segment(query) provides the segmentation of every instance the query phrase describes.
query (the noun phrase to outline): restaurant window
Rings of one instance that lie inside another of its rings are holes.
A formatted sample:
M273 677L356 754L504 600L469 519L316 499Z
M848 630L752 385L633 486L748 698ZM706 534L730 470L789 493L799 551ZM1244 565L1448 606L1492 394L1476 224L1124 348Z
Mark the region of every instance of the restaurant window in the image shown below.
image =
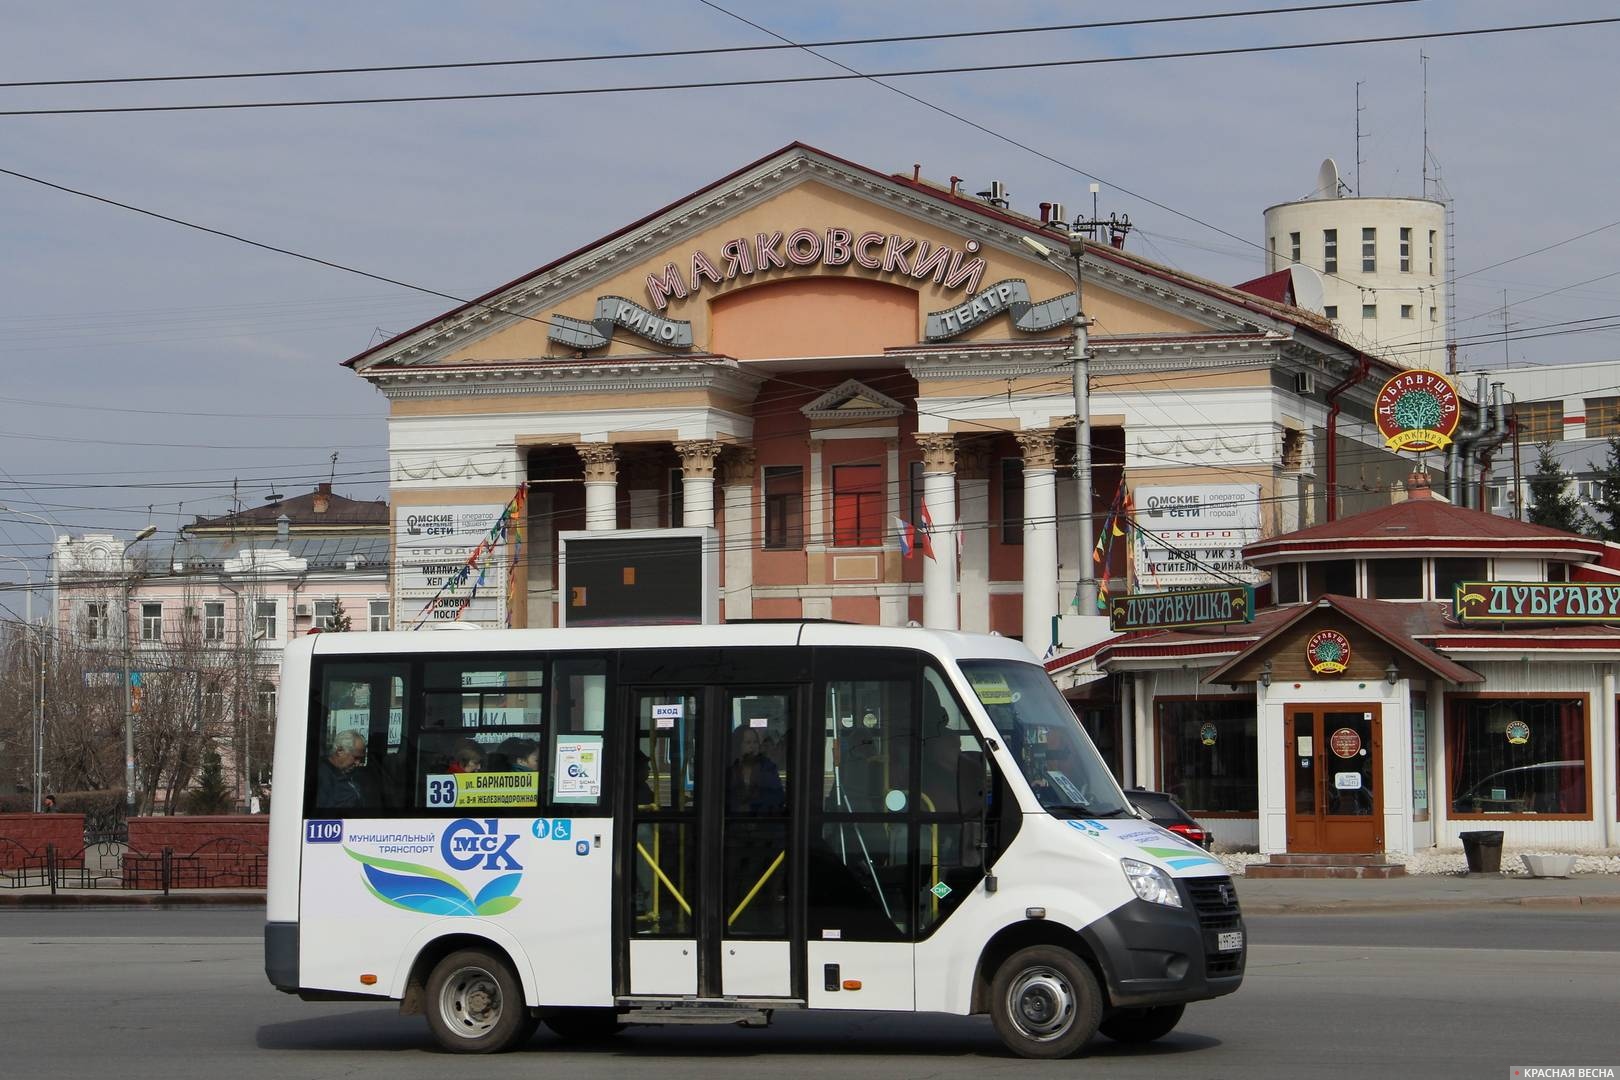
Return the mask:
M1192 814L1254 814L1257 807L1257 775L1256 706L1253 698L1236 697L1189 700L1160 700L1157 705L1161 788Z
M1449 601L1453 599L1456 583L1464 581L1489 581L1489 565L1486 559L1452 558L1434 560L1434 599L1442 601Z
M1448 784L1453 815L1523 816L1534 815L1586 815L1589 811L1588 791L1587 726L1584 698L1481 698L1455 697L1450 700L1447 734Z
M1306 599L1315 600L1326 594L1342 595L1354 597L1358 595L1357 586L1356 563L1352 560L1310 561L1304 564L1306 580Z
M879 465L845 465L833 467L834 547L876 547L882 544L885 494L883 488L883 468Z
M1373 599L1393 600L1402 599L1423 599L1423 585L1422 560L1407 558L1385 558L1368 561L1369 597Z
M766 466L763 473L764 505L764 548L778 550L797 550L803 547L803 469L799 466Z
M1587 438L1608 438L1620 434L1620 397L1603 397L1601 398L1586 398L1584 404L1586 420L1585 434Z
M1337 246L1338 242L1337 229L1324 229L1323 234L1324 272L1331 274L1337 272L1338 266L1338 255Z
M1024 512L1023 464L1021 458L1003 458L1001 464L1000 476L1001 490L1001 540L1003 544L1019 545L1023 544Z
M1279 605L1301 603L1300 569L1297 564L1284 564L1272 570L1272 580L1275 603Z
M1563 440L1563 400L1552 401L1524 402L1514 404L1512 414L1517 426L1517 433L1521 442L1538 443Z

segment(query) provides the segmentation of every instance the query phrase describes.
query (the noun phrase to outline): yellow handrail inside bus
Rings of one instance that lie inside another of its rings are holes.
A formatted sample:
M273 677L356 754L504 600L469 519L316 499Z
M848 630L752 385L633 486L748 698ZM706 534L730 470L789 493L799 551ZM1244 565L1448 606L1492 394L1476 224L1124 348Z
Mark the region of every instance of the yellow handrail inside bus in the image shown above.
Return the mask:
M931 837L931 875L934 887L938 885L940 881L938 872L939 860L939 831L938 824L930 825ZM931 813L937 812L935 805L926 793L922 793L921 798L926 810ZM939 902L939 896L933 893L930 886L932 914L937 921Z
M641 842L637 841L636 849L652 870L658 879L671 893L674 898L688 916L692 915L692 909L653 857L648 852Z
M728 927L734 923L784 861L786 851L779 853L764 873L731 914L726 922Z

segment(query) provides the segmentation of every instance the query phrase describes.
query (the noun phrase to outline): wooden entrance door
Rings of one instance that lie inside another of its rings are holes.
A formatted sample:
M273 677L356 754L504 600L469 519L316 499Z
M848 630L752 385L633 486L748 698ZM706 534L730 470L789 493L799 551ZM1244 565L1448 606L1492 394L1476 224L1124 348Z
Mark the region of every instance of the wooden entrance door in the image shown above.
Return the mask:
M1288 705L1285 732L1288 775L1287 851L1292 852L1371 853L1384 851L1382 829L1380 705Z

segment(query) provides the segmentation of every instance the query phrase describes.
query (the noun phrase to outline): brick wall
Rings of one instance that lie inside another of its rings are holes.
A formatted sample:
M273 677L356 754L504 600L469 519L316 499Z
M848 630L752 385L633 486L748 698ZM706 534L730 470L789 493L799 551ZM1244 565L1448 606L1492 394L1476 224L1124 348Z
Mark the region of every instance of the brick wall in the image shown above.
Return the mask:
M169 883L171 888L215 888L264 887L269 821L268 816L226 815L217 816L160 816L129 819L129 850L123 861L124 886L134 888L159 888L162 884L162 854L165 848L171 851Z
M65 862L77 860L73 865L82 865L82 851L84 844L84 815L64 813L48 814L18 813L0 813L0 870L13 870L29 866L42 866L48 844L54 844L59 858Z

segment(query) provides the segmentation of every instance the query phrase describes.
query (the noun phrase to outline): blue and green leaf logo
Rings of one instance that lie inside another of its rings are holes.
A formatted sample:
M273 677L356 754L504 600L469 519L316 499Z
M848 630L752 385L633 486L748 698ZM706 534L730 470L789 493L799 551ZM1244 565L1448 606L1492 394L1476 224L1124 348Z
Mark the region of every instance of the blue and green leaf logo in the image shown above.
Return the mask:
M1217 863L1220 861L1205 854L1194 854L1185 849L1179 848L1139 845L1141 851L1163 861L1173 869L1181 869L1206 863Z
M366 886L373 896L387 904L407 911L442 916L493 916L512 910L521 902L521 898L513 895L522 877L522 873L507 873L491 879L474 895L446 872L433 867L358 853L345 845L343 849L349 856L362 864Z

